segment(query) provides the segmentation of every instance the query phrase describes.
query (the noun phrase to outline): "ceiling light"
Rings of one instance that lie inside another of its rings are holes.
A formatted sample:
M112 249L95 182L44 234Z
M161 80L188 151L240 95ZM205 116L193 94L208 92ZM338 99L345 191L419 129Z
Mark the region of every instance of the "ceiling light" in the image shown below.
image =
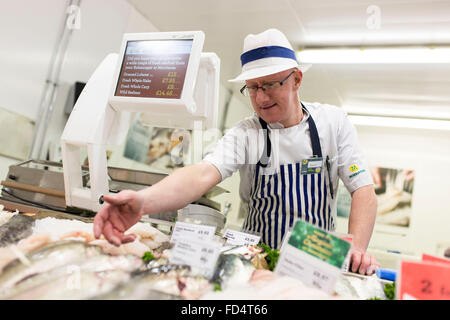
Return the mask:
M450 47L375 47L370 48L330 48L304 49L297 52L297 59L302 63L325 64L352 64L393 63L397 64L414 63L450 63Z
M440 120L416 119L399 118L385 117L369 116L349 115L350 121L355 125L364 126L387 127L402 128L425 129L433 130L450 131L450 121Z
M344 104L342 107L345 112L350 115L387 117L396 118L424 119L429 120L441 120L450 121L450 111L446 111L432 110L431 106L416 109L411 107L407 108L402 108L398 106L390 106L386 107L382 106L359 105L359 106Z

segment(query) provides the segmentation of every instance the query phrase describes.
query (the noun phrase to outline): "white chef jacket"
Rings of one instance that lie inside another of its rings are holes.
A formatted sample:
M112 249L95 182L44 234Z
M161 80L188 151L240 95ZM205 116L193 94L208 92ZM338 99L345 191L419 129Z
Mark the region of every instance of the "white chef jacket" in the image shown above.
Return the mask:
M347 189L351 193L362 187L373 183L368 167L358 143L356 130L344 111L338 107L326 104L302 102L314 120L317 128L324 159L328 155L330 159L330 167L334 198L330 199L332 216L336 217L336 199L339 177ZM221 174L223 180L232 175L238 169L240 173L240 185L239 194L242 202L248 203L250 196L251 185L257 162L261 158L264 148L264 135L257 114L242 120L230 129L226 133L217 143L212 152L206 155L204 159L215 166ZM280 123L268 124L271 143L271 155L267 168L261 168L265 174L273 174L281 164L298 163L313 156L308 121L309 113L305 112L300 124L286 128Z

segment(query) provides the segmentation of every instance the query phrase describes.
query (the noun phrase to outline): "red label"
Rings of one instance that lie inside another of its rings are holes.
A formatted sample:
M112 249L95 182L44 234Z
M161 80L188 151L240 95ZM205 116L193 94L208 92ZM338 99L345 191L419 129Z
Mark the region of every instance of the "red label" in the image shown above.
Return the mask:
M397 299L402 300L408 299L431 300L450 300L450 265L427 261L417 262L401 261L400 268L398 292L397 293Z
M426 254L422 254L422 261L437 262L441 263L450 264L450 259L448 259L437 257L430 255Z

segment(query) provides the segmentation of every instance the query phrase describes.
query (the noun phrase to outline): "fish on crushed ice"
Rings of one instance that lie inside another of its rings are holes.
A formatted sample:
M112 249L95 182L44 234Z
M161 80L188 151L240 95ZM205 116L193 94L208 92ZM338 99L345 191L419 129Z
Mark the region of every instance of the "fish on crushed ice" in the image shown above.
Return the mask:
M91 245L78 241L70 241L65 240L51 243L44 247L34 251L26 255L30 265L23 264L19 258L14 260L4 267L0 276L0 289L10 288L23 279L32 275L48 271L54 268L69 264L78 261L86 259L93 256L101 254L101 247Z
M95 299L186 299L198 299L206 292L212 290L212 285L207 279L199 276L191 276L189 266L171 265L165 265L158 267L149 269L135 275L128 283L119 285L118 287L105 295L97 297Z
M122 270L128 272L132 272L138 270L142 267L143 263L142 259L133 255L127 254L128 255L113 256L107 255L101 254L103 255L98 255L84 261L79 265L82 270L91 271L97 271L118 270Z
M173 270L178 271L179 269L181 273L189 272L191 270L190 266L186 265L174 264L168 264L170 263L160 265L152 266L148 263L143 265L145 267L140 269L139 275L151 276L152 275L159 275L165 273L167 273Z
M39 234L46 233L51 235L52 241L57 241L62 239L60 238L72 233L76 237L81 237L82 234L84 238L86 234L91 234L93 238L93 223L89 223L77 220L67 219L62 219L51 217L48 217L40 219L36 219L35 223L33 227L33 234Z
M148 223L138 222L127 230L124 234L129 234L131 233L137 235L141 243L142 243L151 249L155 249L159 247L162 243L170 241L170 237L159 230L153 227Z
M104 239L92 240L89 244L98 246L102 248L103 252L112 255L116 255L131 254L142 258L145 252L150 251L150 248L144 244L137 238L132 242L123 244L119 246L115 246Z
M211 281L220 285L224 289L229 286L232 286L236 284L245 283L250 279L255 267L252 262L240 255L232 254L226 254L222 253L219 257L217 262L213 276Z
M112 244L105 239L97 239L99 240L94 240L89 243L90 245L94 245L100 247L104 253L112 255L121 255L126 254L125 247L124 249L123 245L120 246L116 246Z
M173 266L171 269L170 265L156 267L156 271L151 269L143 273L140 277L140 282L146 285L148 288L169 294L179 296L184 299L198 299L206 292L212 290L212 285L209 280L201 276L191 275L191 268L187 266Z
M355 274L355 276L349 276L341 274L341 275L336 282L334 292L339 295L344 296L352 297L355 299L365 299L377 298L382 300L386 300L386 296L384 292L384 285L380 282L378 277L375 274L371 276L365 276L360 279L358 274Z
M266 270L255 270L251 278L248 282L244 282L228 287L221 291L211 291L202 296L201 299L208 300L292 300L339 300L348 298L329 294L317 288L306 286L298 279L287 276L277 276L272 271Z
M9 211L4 210L4 206L2 205L0 205L0 226L6 223L14 216L20 213L18 211L17 209L15 212Z
M17 250L25 255L30 252L46 245L51 242L50 234L40 234L38 235L32 235L26 238L19 241L17 245L11 245L7 246L9 247L0 248L0 273L3 267L15 259L18 258L17 254ZM15 246L14 250L13 246Z
M180 296L175 295L166 293L148 288L147 285L135 280L133 280L125 284L121 284L112 290L102 295L98 295L93 297L92 299L97 300L162 300L183 300Z
M131 242L123 244L124 249L127 254L132 254L139 257L143 257L144 253L150 251L150 248L137 239L136 239L132 242Z
M15 286L6 290L0 291L0 299L7 299L18 295L26 291L62 276L74 271L81 272L101 272L119 270L130 273L130 274L138 270L143 264L143 260L133 255L112 256L103 254L101 255L97 255L77 263L68 264L39 274L30 276L15 284Z
M46 282L40 285L24 291L17 295L9 298L12 300L36 300L40 299L45 300L72 300L90 299L96 295L108 292L114 288L120 283L124 283L129 280L130 274L122 270L109 270L100 272L86 271L81 271L75 267L65 274L51 281Z
M32 234L32 227L35 219L29 216L20 214L17 214L12 217L4 224L0 228L0 247L4 247L16 243L20 240L25 238Z
M72 231L65 234L60 237L60 240L79 240L87 242L91 242L91 241L95 240L93 233L83 232L85 231L76 230L78 231Z
M274 272L266 269L258 269L253 272L251 277L248 282L251 284L254 284L260 281L270 281L274 276Z
M190 270L190 268L179 265L171 265L167 264L162 266L154 267L138 271L134 273L130 281L124 284L120 284L113 290L103 295L95 297L95 299L104 300L113 300L117 299L134 300L159 299L166 300L181 299L178 286L176 282L178 276L187 274ZM159 281L164 281L164 285L172 287L170 290L159 290L159 288L153 288L155 283ZM171 275L167 276L168 272Z

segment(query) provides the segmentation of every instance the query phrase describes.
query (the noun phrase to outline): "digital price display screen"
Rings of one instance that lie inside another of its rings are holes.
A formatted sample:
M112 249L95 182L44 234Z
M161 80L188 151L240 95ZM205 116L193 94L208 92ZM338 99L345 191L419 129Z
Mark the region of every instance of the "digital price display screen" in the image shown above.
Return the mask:
M150 40L128 41L125 51L115 93L115 96L150 98L159 98L180 99L184 83L193 41L193 39L180 39L176 40Z

